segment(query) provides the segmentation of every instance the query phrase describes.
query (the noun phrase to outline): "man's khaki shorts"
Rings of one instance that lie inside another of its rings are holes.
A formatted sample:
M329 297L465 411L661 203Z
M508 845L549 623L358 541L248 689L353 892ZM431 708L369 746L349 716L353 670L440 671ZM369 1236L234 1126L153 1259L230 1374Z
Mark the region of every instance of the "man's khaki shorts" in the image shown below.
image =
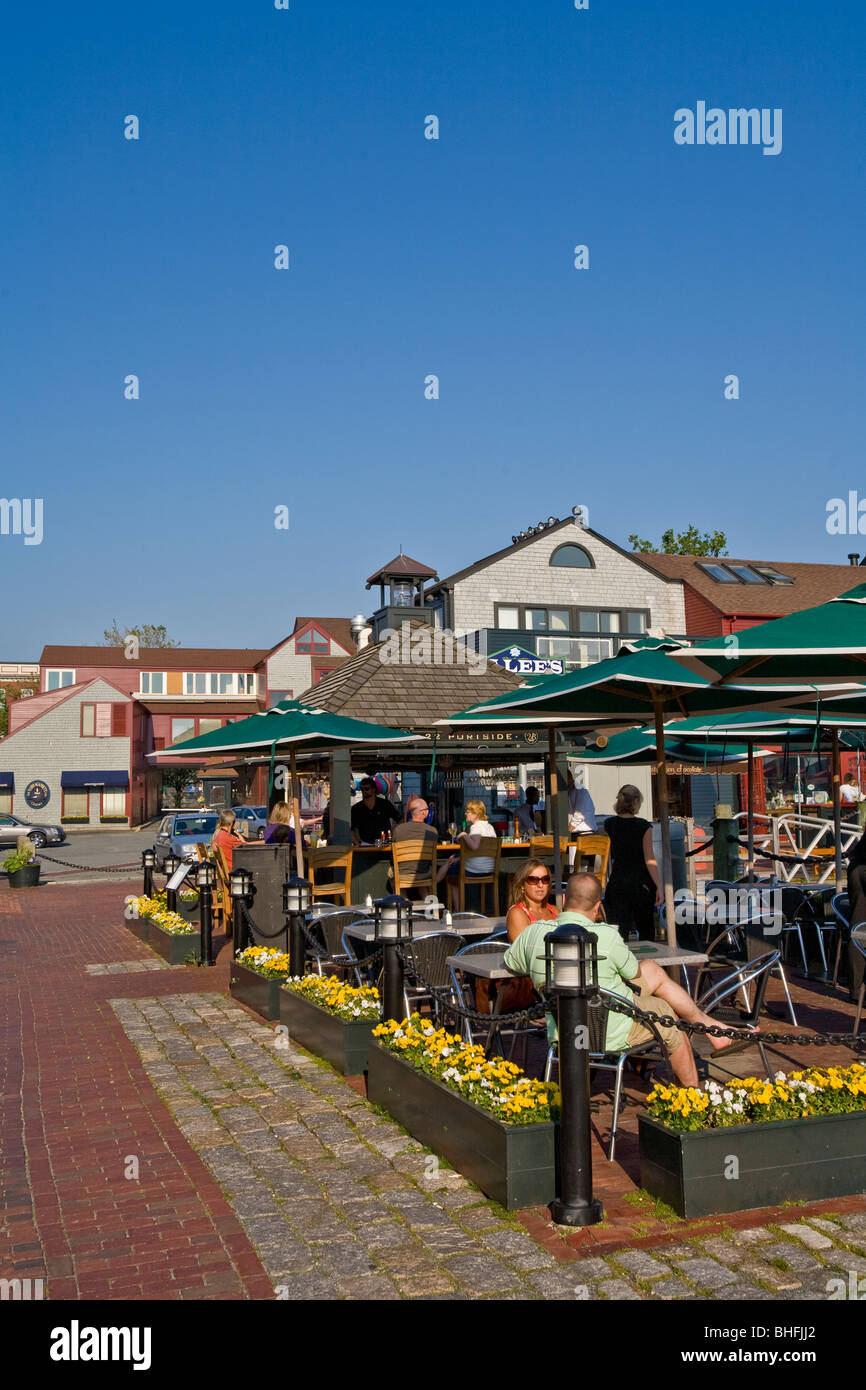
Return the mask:
M673 1012L670 1006L652 994L643 980L639 979L630 983L639 983L640 993L632 996L629 1002L642 1011L659 1016L671 1016ZM675 1028L656 1024L656 1029L670 1055L682 1044L683 1033ZM627 1040L628 1048L654 1040L654 1035L648 1027L634 1019Z

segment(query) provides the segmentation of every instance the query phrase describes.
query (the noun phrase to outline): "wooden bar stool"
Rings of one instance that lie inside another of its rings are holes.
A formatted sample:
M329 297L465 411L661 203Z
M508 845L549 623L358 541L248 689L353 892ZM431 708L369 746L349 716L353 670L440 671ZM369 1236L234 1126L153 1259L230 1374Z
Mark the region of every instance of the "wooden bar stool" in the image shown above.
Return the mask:
M584 871L594 874L599 880L604 890L606 884L611 844L609 836L601 834L579 835L576 842L575 871ZM591 859L591 863L585 866L585 861Z
M351 902L353 849L349 847L329 846L309 850L307 857L308 874L311 885L311 897L314 903L317 898L323 898L329 901L341 900L343 906L349 906ZM323 871L330 872L343 870L343 879L323 881L317 876Z
M501 843L498 837L484 836L480 849L476 850L469 849L465 842L461 842L459 873L458 878L459 910L464 912L466 907L465 892L466 884L477 885L482 889L480 897L482 908L485 896L483 889L488 886L492 888L493 915L499 916L499 882ZM467 866L473 859L493 859L493 870L486 873L467 872Z

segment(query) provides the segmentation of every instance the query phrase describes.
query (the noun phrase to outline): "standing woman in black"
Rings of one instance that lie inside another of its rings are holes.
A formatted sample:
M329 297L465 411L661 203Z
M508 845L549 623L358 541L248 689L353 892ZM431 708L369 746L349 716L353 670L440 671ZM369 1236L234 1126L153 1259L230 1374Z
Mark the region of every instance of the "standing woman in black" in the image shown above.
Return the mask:
M654 855L652 824L638 815L643 800L641 792L633 785L627 784L619 790L614 808L615 815L606 820L604 829L611 842L611 872L604 898L605 915L609 923L618 927L625 940L635 929L642 940L653 940L655 934L654 909L664 901L658 866Z

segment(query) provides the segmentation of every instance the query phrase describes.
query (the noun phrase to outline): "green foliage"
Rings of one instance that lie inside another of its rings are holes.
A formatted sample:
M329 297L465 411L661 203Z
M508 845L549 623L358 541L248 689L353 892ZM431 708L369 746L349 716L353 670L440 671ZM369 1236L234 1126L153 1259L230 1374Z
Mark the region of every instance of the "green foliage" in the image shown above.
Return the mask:
M141 648L176 648L180 646L180 641L168 637L166 625L141 624L136 626L128 627L121 633L115 620L113 620L112 628L104 630L104 640L102 645L111 646L125 646L130 637L136 637Z
M706 556L719 557L727 555L727 540L725 532L719 531L700 533L694 524L690 524L688 528L676 535L672 527L663 533L660 547L650 541L639 538L636 533L629 535L629 541L633 550L640 553L661 553L694 556Z
M17 849L3 861L3 867L8 874L14 873L30 864L34 857L34 850L32 844L24 837L20 837Z
M165 767L163 771L163 789L171 789L174 794L174 803L176 808L180 807L182 794L188 782L195 780L197 775L196 770L188 767Z

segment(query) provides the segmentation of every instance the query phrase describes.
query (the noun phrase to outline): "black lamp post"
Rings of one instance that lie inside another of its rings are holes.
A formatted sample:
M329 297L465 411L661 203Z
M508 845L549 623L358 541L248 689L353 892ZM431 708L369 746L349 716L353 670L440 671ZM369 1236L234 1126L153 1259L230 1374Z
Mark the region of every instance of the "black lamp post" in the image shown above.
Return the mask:
M196 883L200 896L200 946L201 964L208 966L213 966L212 923L212 890L214 879L214 869L211 863L206 860L198 864L196 872Z
M374 910L375 940L383 949L383 1021L393 1019L399 1022L405 1017L404 991L405 987L405 975L403 963L398 948L403 941L411 941L413 935L412 904L407 898L397 895L389 895L375 902Z
M311 882L295 874L285 879L283 886L283 911L288 920L288 940L290 963L290 975L301 976L305 973L306 961L306 947L303 929L304 916L309 910L311 902Z
M168 882L181 865L181 860L171 852L165 856L163 863L164 872L167 876L166 893L166 903L168 911L176 911L177 903L177 890L169 887Z
M141 864L143 871L143 896L150 897L153 893L153 872L156 861L155 853L153 849L146 849L142 851Z
M589 1050L588 999L598 993L596 936L578 923L564 923L545 936L545 989L557 999L561 1104L560 1143L560 1193L550 1207L554 1223L570 1226L586 1226L602 1221L604 1214L601 1202L593 1198L589 1088Z
M233 958L237 956L247 943L248 932L245 915L241 910L241 904L247 905L253 894L252 882L253 876L249 870L242 868L235 868L229 876L231 896L233 900L232 924L233 946Z

